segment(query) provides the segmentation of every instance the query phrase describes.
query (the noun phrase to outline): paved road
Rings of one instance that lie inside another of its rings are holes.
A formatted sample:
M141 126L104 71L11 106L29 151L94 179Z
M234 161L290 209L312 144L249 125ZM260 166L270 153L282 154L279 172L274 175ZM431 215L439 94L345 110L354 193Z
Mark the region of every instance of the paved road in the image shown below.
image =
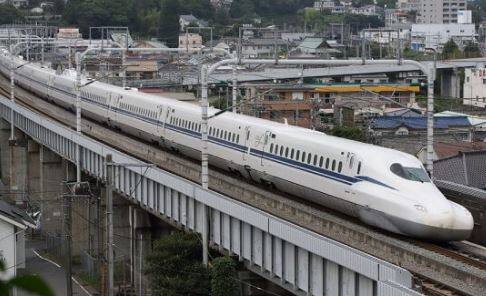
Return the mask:
M41 258L39 254L34 250L39 248L39 242L27 241L26 244L26 271L31 274L36 274L42 277L53 290L56 296L58 295L62 296L66 295L66 277L64 269L55 263L45 258ZM89 296L90 294L83 290L80 286L73 282L73 295L85 296ZM19 290L18 296L31 296L30 294Z

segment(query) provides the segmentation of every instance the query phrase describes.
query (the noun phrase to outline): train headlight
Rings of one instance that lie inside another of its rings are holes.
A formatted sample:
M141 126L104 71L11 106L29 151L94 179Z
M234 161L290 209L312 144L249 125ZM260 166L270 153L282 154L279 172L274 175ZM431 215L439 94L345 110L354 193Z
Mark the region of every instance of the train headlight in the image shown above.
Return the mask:
M426 213L427 211L427 210L424 206L417 204L413 206L419 211Z

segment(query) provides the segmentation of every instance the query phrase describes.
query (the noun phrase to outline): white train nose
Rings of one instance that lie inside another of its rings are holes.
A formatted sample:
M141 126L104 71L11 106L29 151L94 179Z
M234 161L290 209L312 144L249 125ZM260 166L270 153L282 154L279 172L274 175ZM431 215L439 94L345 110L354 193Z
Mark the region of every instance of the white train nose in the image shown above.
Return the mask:
M462 230L469 230L471 233L474 227L474 220L471 213L464 207L463 206L453 202L451 202L451 206L453 210L454 221L453 222L453 229Z

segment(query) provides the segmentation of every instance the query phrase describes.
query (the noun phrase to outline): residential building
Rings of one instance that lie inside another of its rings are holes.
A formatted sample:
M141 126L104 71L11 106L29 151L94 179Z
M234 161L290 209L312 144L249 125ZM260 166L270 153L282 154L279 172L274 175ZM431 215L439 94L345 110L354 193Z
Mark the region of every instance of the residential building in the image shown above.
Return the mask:
M455 41L458 46L462 47L466 44L472 42L476 42L476 29L474 24L458 24L453 23L449 24L413 24L411 34L411 49L419 51L423 51L427 48L432 48L441 51L444 44L451 39Z
M323 38L313 37L307 37L302 41L296 49L297 52L305 55L318 56L323 56L327 57L334 56L337 54L342 53L337 49L333 48L333 47L328 41Z
M194 33L185 33L179 35L179 48L184 48L191 49L200 48L203 46L202 41L202 37L200 34Z
M384 11L382 7L375 5L364 5L366 6L357 7L353 7L349 8L349 13L354 14L364 15L369 16L379 16L383 15Z
M464 71L465 76L464 80L463 95L463 104L466 105L479 107L486 108L486 68L481 68L467 69L467 67Z
M362 31L361 36L365 38L365 40L377 43L383 45L390 45L394 47L398 44L398 37L401 41L410 39L411 27L409 26L403 26L400 28L386 28L366 29Z
M398 9L402 9L406 11L415 11L417 16L417 23L429 23L433 24L444 23L458 23L458 11L465 10L467 9L467 0L398 0L396 6Z
M204 27L208 25L208 24L206 21L200 20L193 15L191 14L187 15L180 15L179 18L180 32L185 31L188 26L192 24L199 27Z
M131 60L126 62L126 74L128 78L140 80L149 79L154 79L158 77L158 65L156 61L150 60Z
M0 241L0 259L4 261L5 266L8 267L4 272L0 273L0 278L5 280L16 276L18 269L25 268L25 231L29 228L36 228L35 222L24 212L17 208L9 204L4 201L0 201L0 233L2 234L2 238Z
M82 34L79 32L79 28L59 28L57 35L57 38L62 39L78 39L82 38Z
M394 108L403 104L410 105L415 103L415 93L419 91L418 87L407 85L381 84L363 85L348 83L335 83L313 84L302 83L280 84L270 83L266 84L245 84L241 86L245 91L245 95L251 104L244 107L242 113L280 122L287 121L288 124L296 125L308 128L321 128L327 123L320 120L325 114L335 117L341 107L345 110L353 110L353 115L346 117L345 121L360 122L371 115L382 114L388 108ZM386 96L400 104L387 101L380 100L380 96ZM360 105L357 101L365 103Z
M276 52L279 56L283 52L288 52L288 43L281 39L276 39L250 38L242 41L242 56L248 58L267 58L274 57Z
M398 0L396 4L396 8L399 9L401 9L407 11L419 11L421 6L421 0Z
M426 116L402 117L404 116L384 116L382 117L378 117L373 120L371 127L377 134L382 135L407 136L413 134L422 134L426 133L427 127L427 120ZM447 133L452 131L457 132L459 131L468 132L471 126L467 116L449 116L447 117L434 117L434 128L437 133Z
M334 0L320 0L314 2L314 9L321 11L327 10L332 11L333 9L336 5Z
M370 120L378 116L382 116L386 108L386 102L378 99L362 100L350 99L346 99L341 101L337 101L334 105L334 118L337 125L351 127L359 125L360 126L367 125Z
M457 13L457 23L462 24L471 24L472 22L472 11L470 10L459 10Z
M386 9L384 10L385 20L385 26L388 27L398 24L401 24L412 23L416 20L411 19L410 12L406 10L400 9Z
M17 8L26 7L29 5L29 0L0 0L0 4L3 4L7 3L11 4Z
M450 23L458 23L458 13L459 11L463 11L467 9L467 0L442 0L443 5L442 10L443 19L443 23L447 24ZM431 0L433 1L442 2L435 0Z

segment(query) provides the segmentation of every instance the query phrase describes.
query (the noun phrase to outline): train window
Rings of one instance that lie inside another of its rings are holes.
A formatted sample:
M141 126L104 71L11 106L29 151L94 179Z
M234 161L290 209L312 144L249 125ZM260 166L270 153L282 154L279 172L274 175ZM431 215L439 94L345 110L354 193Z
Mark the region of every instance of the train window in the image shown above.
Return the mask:
M352 169L354 164L354 156L351 156L349 163L349 169Z
M302 153L302 156L301 161L304 162L305 162L306 154L304 150Z
M275 154L278 154L279 146L280 145L275 145Z
M361 162L358 162L357 173L359 176L361 169Z
M198 124L198 132L201 132L201 126L202 125Z
M336 160L333 160L332 163L332 171L334 171L336 167Z
M328 158L327 157L326 162L325 168L328 169L329 169L329 167L330 159Z
M312 156L313 155L309 153L307 159L307 163L310 164L311 162Z
M280 154L279 152L280 156L283 156L284 148L283 146L280 146Z
M232 142L235 142L236 138L236 134L233 133L232 136Z
M293 159L294 159L294 153L295 151L293 147L291 150L291 153L290 158Z
M339 161L338 168L338 172L341 173L342 169L342 161Z
M289 149L287 146L285 149L285 157L288 158L289 153Z
M222 138L226 140L227 138L227 131L224 131L224 138Z
M213 130L211 126L209 129L209 135L212 136L212 135Z
M237 137L236 142L239 143L239 137L241 136L237 135Z
M317 155L314 155L313 165L316 166L317 164Z
M430 182L430 179L426 171L421 167L404 167L400 164L399 163L395 163L391 165L390 170L396 175L408 180L414 181L425 182Z
M269 151L269 153L273 153L274 144L272 143L271 143Z
M325 157L321 156L319 162L319 167L321 167L322 169L323 164L324 158Z
M296 155L296 160L298 161L300 158L300 150L297 150Z

